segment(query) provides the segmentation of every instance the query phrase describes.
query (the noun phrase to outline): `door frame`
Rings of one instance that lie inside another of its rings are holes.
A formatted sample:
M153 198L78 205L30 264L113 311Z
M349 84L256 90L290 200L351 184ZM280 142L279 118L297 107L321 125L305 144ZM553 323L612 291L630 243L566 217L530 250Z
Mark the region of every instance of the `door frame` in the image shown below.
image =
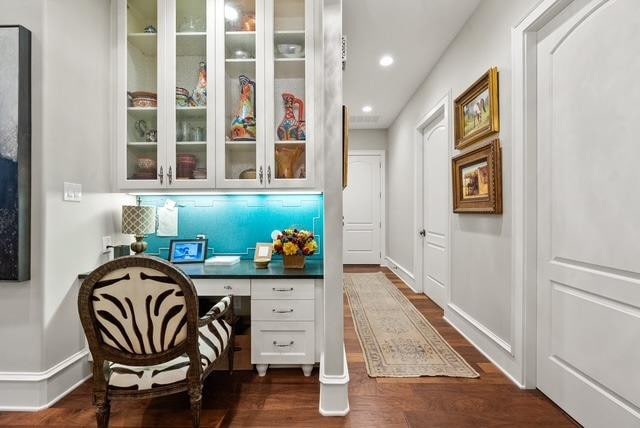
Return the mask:
M348 157L355 156L378 156L380 160L381 170L380 197L380 220L381 224L380 233L380 266L386 266L385 262L386 258L386 150L366 149L348 150Z
M414 208L414 278L415 278L413 291L417 293L424 293L424 253L423 238L417 233L422 229L424 216L423 208L424 204L424 162L424 130L442 115L445 116L443 120L447 127L447 137L448 155L449 161L452 157L453 139L453 127L451 111L451 89L415 124L415 135L414 178L415 190L414 199L415 203ZM451 262L452 253L451 249L452 237L452 198L448 198L447 255L447 272L448 284L446 284L444 308L451 302ZM452 195L452 178L448 173L447 186L448 195Z
M537 384L537 343L538 339L537 318L537 133L537 32L564 10L574 0L544 0L525 16L512 30L512 119L513 125L511 166L512 176L512 188L511 192L512 204L512 300L514 304L513 319L515 356L521 358L521 385L526 388L535 388Z

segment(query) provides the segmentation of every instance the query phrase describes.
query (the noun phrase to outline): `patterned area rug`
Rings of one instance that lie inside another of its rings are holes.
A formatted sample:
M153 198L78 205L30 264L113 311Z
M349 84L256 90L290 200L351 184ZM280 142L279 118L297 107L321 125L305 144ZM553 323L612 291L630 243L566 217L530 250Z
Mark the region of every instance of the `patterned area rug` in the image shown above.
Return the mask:
M357 333L364 352L367 371L370 377L403 377L442 376L472 378L479 377L478 373L450 346L435 329L398 289L387 278L383 272L345 274L344 283Z

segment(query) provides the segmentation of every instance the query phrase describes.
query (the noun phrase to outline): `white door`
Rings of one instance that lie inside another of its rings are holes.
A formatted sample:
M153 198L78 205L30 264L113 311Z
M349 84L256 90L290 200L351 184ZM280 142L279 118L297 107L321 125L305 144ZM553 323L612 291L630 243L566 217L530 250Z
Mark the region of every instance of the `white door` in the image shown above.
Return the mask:
M355 155L349 154L348 185L343 193L343 213L344 217L343 240L343 264L381 264L381 232L382 222L381 218L382 158L379 154Z
M423 222L423 262L423 290L426 295L442 308L446 303L446 288L449 281L448 262L449 215L450 215L448 186L450 171L450 167L448 130L443 110L423 131L423 158L422 162L423 190L422 204Z
M537 379L539 388L580 423L589 427L639 427L640 422L640 178L638 164L640 157L640 50L640 0L576 0L538 33L538 344Z

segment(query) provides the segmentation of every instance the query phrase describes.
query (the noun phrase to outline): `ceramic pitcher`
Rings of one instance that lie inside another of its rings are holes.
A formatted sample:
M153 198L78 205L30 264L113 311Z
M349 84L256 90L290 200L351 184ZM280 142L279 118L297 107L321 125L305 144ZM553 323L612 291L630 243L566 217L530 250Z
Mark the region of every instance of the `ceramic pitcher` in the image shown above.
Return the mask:
M239 75L240 91L240 104L236 115L231 124L231 139L236 141L247 140L256 140L255 101L255 82L245 75Z

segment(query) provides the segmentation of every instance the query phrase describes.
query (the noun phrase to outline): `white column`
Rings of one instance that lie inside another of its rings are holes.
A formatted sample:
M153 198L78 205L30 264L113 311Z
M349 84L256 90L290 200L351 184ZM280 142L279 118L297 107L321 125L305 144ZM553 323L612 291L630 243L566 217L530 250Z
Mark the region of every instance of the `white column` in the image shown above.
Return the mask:
M349 412L348 391L348 371L344 349L342 247L342 72L341 64L342 0L324 0L322 6L322 29L323 75L318 77L323 81L322 100L323 113L322 122L323 133L322 137L324 161L324 217L325 221L324 230L324 346L320 364L320 380L321 384L319 410L324 416L344 416Z

